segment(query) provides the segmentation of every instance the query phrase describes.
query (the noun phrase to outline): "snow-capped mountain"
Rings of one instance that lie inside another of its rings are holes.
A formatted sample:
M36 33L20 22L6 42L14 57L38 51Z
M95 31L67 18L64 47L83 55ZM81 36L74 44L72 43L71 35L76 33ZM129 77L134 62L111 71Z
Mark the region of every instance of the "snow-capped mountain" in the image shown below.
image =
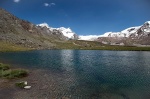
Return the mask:
M130 37L134 35L136 37L140 35L139 32L139 31L144 32L141 34L145 35L143 34L147 35L147 33L150 33L150 21L148 21L144 23L144 25L133 27L131 27L121 31L122 32L107 32L99 37Z
M150 45L150 21L145 22L142 26L141 24L141 26L131 27L121 31L122 32L109 32L105 33L98 38L98 41L107 43L108 44L113 44L118 43L116 44L124 43L126 45L132 45L137 44Z
M69 28L59 27L61 28L58 28L56 29L62 32L64 36L68 37L70 39L77 39L78 38L76 34Z
M45 23L38 24L37 26L45 27L50 28L52 27L48 27L50 26L48 24L44 22Z
M58 28L56 28L50 27L47 23L44 23L36 25L38 26L45 27L49 29L51 31L57 30L60 31L63 35L69 39L78 39L78 37L76 33L74 32L69 28L62 27Z
M101 37L128 37L132 34L137 32L137 30L141 27L139 26L135 27L131 27L124 30L120 32L107 32L100 36Z

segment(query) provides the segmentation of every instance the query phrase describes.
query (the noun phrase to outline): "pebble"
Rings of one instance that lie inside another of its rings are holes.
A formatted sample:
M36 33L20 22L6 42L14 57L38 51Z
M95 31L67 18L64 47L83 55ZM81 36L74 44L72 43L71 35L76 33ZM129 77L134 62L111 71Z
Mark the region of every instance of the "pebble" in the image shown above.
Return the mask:
M24 89L30 89L32 87L30 86L25 86Z

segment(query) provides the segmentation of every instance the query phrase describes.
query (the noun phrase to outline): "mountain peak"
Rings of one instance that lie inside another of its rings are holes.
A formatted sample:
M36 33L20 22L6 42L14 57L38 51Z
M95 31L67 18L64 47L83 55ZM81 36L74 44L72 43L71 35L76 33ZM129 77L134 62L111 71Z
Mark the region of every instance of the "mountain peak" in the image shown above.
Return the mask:
M150 26L150 21L146 21L145 23L148 23Z
M37 25L38 26L50 28L48 24L45 22Z
M72 31L70 27L68 28L62 27L58 28L54 28L50 27L49 26L48 24L44 22L44 23L39 24L36 26L46 27L51 31L56 30L60 31L64 36L70 39L78 39L78 37L76 33Z

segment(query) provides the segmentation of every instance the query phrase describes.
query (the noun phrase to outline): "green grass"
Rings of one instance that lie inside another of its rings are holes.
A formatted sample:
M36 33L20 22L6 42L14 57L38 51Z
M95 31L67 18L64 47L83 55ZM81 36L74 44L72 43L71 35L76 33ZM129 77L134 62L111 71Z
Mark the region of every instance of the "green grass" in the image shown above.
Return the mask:
M31 48L27 48L22 46L10 43L2 41L0 41L0 52L4 52L15 51L24 51L31 50Z
M10 66L5 64L0 63L0 77L5 78L12 79L16 78L20 78L24 77L28 75L28 72L26 70L20 69L10 69Z
M150 47L142 47L128 46L124 46L106 45L99 42L93 41L88 41L74 40L69 40L71 41L60 42L56 42L57 44L56 49L75 49L90 50L109 50L124 51L150 51Z
M102 46L102 44L98 42L90 41L86 41L74 40L70 40L68 41L60 42L56 42L56 48L59 49L90 49L95 48L99 46Z
M24 88L26 86L24 82L18 82L14 84L16 85L16 86L20 88Z
M10 69L9 65L0 63L0 70L4 70L3 71Z
M74 49L89 50L110 50L125 51L150 51L150 47L143 47L127 46L122 46L106 45L99 42L93 41L87 41L77 40L61 41L55 41L53 40L48 42L52 43L50 44L56 45L51 49ZM33 50L37 50L35 49L27 48L20 45L13 44L5 42L0 42L0 52L16 51L22 51Z
M26 73L28 72L22 69L14 69L16 70L12 69L8 69L10 70L2 71L2 75L1 76L5 78L11 79L18 78L26 77L28 73Z

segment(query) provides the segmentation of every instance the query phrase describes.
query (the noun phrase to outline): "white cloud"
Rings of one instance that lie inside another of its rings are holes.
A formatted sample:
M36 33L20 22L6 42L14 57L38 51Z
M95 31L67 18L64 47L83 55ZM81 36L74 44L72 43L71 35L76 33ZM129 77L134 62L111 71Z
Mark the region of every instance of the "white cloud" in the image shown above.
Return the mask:
M50 5L57 5L54 3L50 3Z
M16 3L20 2L20 0L12 0Z
M46 7L50 6L49 7L57 5L54 3L44 3L45 8Z
M44 3L44 7L45 5L46 7L50 5L48 3Z

